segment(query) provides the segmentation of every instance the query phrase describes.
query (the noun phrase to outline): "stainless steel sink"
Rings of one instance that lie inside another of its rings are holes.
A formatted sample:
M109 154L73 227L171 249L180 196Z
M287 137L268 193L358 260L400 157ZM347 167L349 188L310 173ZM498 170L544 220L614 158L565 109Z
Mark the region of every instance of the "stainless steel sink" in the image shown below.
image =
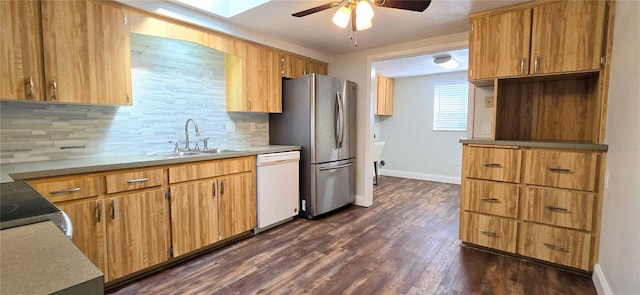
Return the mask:
M194 151L196 152L204 154L216 154L225 153L238 152L247 151L245 150L226 149L220 148L216 148L207 150Z
M218 154L238 152L247 151L245 150L237 150L231 149L213 148L215 149L191 151L169 152L148 152L143 154L148 156L152 156L164 158L179 158L183 157L202 156L207 155Z
M144 154L148 156L153 156L165 158L176 158L192 156L197 156L202 155L201 153L194 151L183 151L179 152L149 152Z

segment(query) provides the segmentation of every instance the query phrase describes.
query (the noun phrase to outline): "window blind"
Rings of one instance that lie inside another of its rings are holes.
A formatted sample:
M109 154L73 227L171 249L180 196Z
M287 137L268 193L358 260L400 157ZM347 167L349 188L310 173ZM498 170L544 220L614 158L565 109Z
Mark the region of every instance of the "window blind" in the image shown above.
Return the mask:
M434 96L434 113L433 130L448 131L465 131L467 127L468 90L468 83L456 82L458 83L437 84L435 85Z

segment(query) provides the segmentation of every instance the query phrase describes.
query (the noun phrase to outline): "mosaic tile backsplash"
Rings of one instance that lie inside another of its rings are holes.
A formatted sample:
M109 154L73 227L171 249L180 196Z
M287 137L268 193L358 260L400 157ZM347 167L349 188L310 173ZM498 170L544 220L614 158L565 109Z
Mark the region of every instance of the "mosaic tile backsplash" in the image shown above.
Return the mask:
M210 137L208 146L231 148L249 145L268 145L268 113L229 113L225 111L225 86L224 53L197 44L169 39L131 34L131 49L133 106L96 106L4 101L0 103L0 163L11 163L86 157L100 155L129 154L147 151L173 151L173 145L167 142L185 139L185 122L189 117L197 121L201 137L196 138L193 126L189 124L190 140ZM235 122L236 132L229 133L224 129L229 121ZM255 124L255 131L251 131L251 123Z

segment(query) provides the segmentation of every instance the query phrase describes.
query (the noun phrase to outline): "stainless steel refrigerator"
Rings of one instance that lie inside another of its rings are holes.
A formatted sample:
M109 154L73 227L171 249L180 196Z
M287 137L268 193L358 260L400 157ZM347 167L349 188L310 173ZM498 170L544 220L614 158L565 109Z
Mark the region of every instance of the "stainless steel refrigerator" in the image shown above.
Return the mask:
M300 165L300 215L310 219L342 207L355 201L355 113L356 83L346 80L318 74L310 74L302 77L283 81L283 113L269 115L269 135L271 144L298 145L302 147Z

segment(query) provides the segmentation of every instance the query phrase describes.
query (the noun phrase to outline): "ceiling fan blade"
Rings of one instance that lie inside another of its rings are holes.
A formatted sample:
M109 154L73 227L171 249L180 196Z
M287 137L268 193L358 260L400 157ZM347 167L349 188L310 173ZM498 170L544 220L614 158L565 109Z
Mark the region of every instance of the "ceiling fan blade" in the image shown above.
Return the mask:
M414 11L422 12L428 8L432 0L375 0L374 3L375 5L380 7L400 9Z
M325 10L331 8L335 7L343 3L343 1L336 1L334 2L333 2L322 5L315 7L302 11L292 14L292 16L297 17L302 17L308 15Z

